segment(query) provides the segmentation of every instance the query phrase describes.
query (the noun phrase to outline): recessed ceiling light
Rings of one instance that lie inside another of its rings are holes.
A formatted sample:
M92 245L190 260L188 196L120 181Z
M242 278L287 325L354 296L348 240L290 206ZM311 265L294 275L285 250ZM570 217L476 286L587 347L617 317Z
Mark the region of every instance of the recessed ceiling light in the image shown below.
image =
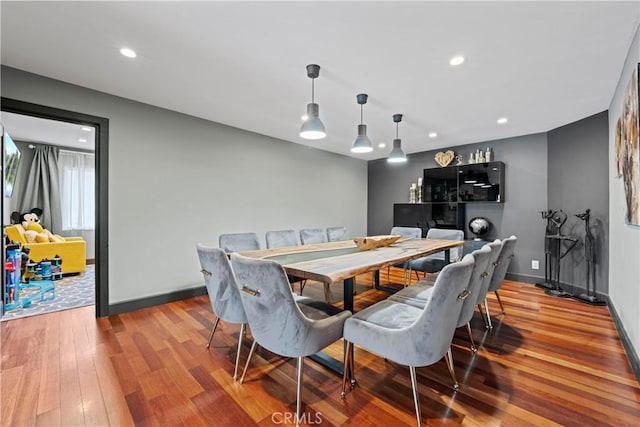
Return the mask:
M435 138L439 135L435 132L430 132L428 136L431 138Z
M451 64L449 65L456 66L462 64L465 60L466 59L462 56L454 56L454 57L450 59L449 63Z
M386 146L386 144L384 143L379 143L378 146L380 148L385 148Z
M498 118L497 121L498 124L504 124L508 122L508 119L505 117L500 117L502 118Z
M129 48L121 48L120 51L120 53L124 56L131 58L135 58L137 56L136 52Z
M83 131L91 132L93 129L90 127L84 126L81 128L82 130Z
M82 143L86 143L88 141L84 138L79 138L79 139L78 141Z

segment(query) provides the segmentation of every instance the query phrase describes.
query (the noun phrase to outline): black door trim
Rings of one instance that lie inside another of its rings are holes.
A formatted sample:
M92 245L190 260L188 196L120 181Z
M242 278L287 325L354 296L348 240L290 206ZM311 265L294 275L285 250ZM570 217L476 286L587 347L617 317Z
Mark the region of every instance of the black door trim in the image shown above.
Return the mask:
M109 315L108 246L108 150L109 124L109 119L95 116L2 97L0 101L0 109L3 111L36 117L86 125L95 128L96 178L96 240L95 244L96 260L96 268L95 287L96 303L95 307L96 317L104 317Z

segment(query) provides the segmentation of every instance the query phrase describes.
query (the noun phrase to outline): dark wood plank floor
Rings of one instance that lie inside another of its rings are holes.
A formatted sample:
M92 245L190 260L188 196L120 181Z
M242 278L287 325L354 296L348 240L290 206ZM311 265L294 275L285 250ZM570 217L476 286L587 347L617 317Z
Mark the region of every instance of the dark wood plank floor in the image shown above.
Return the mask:
M204 347L214 320L207 297L201 297L96 320L92 306L1 323L1 426L93 426L162 425L213 426L290 425L295 407L295 362L260 350L254 358L245 384L233 383L232 376L239 325L222 324L209 351ZM640 417L640 387L632 372L606 307L591 307L575 301L550 297L530 284L506 281L501 293L507 314L494 317L494 330L486 331L478 313L472 321L475 339L481 347L476 357L469 353L465 330L457 331L453 349L456 373L462 389L453 392L444 361L418 370L423 425L507 426L522 425L639 426ZM360 349L356 349L356 370L359 386L343 400L340 396L341 379L309 359L305 364L303 407L308 424L327 426L383 426L416 425L408 369ZM356 299L356 310L385 298L388 294L360 285ZM311 283L304 294L322 298L322 286ZM336 357L341 357L342 343L338 342L327 350ZM400 281L401 272L392 268L391 280ZM497 301L490 295L491 313L497 313ZM246 338L242 358L246 358L250 343ZM358 277L358 284L367 284L369 275ZM342 291L338 285L332 291L337 300Z

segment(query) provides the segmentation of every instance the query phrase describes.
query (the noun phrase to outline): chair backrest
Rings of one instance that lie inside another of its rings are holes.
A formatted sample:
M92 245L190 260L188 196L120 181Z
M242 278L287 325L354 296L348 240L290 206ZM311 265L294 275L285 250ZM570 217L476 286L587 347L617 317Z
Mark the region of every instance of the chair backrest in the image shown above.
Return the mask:
M491 254L488 261L487 269L488 277L482 283L481 287L476 295L476 305L484 302L493 274L499 256L502 250L502 246L503 244L501 240L497 239L487 245L491 248Z
M488 292L495 291L501 287L505 278L509 265L514 255L515 246L517 241L517 237L512 235L512 236L503 240L502 248L492 275L490 284L488 288Z
M261 249L257 234L253 232L248 232L246 233L241 233L221 234L219 237L219 247L228 253L232 252Z
M349 240L347 228L343 226L337 227L327 227L327 236L329 242L342 241Z
M448 264L439 274L434 285L431 297L418 318L405 332L410 335L404 343L404 349L399 351L398 358L393 358L396 362L410 366L428 366L438 361L447 353L453 338L464 301L464 293L469 283L474 264L474 255L468 254L460 262ZM399 346L400 342L389 344Z
M470 296L464 300L457 326L461 327L467 324L472 319L475 309L477 295L480 291L484 282L490 280L489 276L487 272L489 260L491 258L492 250L489 245L484 245L483 247L472 252L471 254L474 258L474 265L467 290L470 292Z
M312 244L317 243L323 243L327 242L327 236L325 230L320 228L315 228L313 229L301 229L299 233L300 235L300 240L302 245Z
M290 246L295 246L299 245L296 230L278 230L276 231L267 231L265 235L266 243L267 248L276 248Z
M392 228L390 234L393 235L398 235L411 238L420 239L422 238L422 228L404 227L397 226Z
M427 233L426 237L431 239L452 240L456 240L460 241L464 240L464 233L462 230L452 229L444 229L430 228ZM452 262L460 259L462 254L463 248L459 247L450 249L450 259ZM444 253L441 252L428 256L428 258L433 259L440 259L444 260Z
M240 297L235 278L231 265L224 251L219 248L207 247L197 243L196 247L206 287L214 314L224 321L231 323L247 323L247 320Z
M231 263L236 276L241 298L248 320L252 335L259 345L277 354L287 357L298 357L306 354L306 331L313 322L304 316L295 301L285 272L282 266L274 261L244 257L238 254L231 254Z

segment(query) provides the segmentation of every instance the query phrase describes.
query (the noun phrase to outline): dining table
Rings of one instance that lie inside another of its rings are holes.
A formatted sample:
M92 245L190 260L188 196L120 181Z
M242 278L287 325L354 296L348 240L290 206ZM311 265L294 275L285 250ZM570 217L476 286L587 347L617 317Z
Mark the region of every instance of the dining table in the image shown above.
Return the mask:
M272 260L281 264L288 275L329 284L343 282L343 309L354 312L354 281L356 276L370 272L374 273L374 286L378 289L383 289L379 283L379 269L400 264L407 266L409 261L439 252L444 252L448 263L450 249L462 246L465 242L453 240L403 238L389 245L369 250L360 249L353 240L320 243L314 244L244 251L238 253L247 257ZM342 375L342 363L322 353L318 353L312 358L332 370ZM392 287L385 290L393 291Z
M445 261L449 261L449 250L464 245L463 241L432 239L418 239L404 238L390 245L368 250L363 250L358 247L354 240L331 242L246 251L238 252L245 257L273 260L281 264L288 275L329 284L333 284L343 282L343 308L354 313L353 289L355 276L369 272L377 273L383 268L400 264L405 264L411 260L439 252L445 252ZM380 288L378 275L375 282L375 287Z

